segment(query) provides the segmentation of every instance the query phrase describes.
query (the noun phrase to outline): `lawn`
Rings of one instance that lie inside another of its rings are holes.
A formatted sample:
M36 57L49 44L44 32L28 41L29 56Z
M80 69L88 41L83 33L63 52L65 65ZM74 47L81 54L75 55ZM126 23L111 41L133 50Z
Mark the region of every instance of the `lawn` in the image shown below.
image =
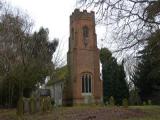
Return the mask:
M64 107L54 108L53 111L45 113L38 113L33 115L25 114L23 118L25 120L160 120L160 106L130 106L129 108L117 107L104 107L94 106L90 107L84 106L80 106L78 107ZM17 116L16 115L16 110L13 109L9 110L2 110L1 108L0 113L0 120L18 120Z
M160 120L160 106L133 106L128 109L138 109L144 112L145 114L144 115L146 116L138 118L135 117L126 119L129 120Z

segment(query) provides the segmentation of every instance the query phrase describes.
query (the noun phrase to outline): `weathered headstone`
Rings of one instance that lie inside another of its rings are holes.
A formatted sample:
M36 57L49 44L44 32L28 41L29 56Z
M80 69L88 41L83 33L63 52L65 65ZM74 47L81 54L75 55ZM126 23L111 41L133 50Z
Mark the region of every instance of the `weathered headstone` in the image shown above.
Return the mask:
M32 96L29 101L29 103L30 113L33 114L36 112L36 102L34 97Z
M29 113L29 99L25 98L23 99L24 101L24 113Z
M23 97L20 97L17 104L17 115L19 116L23 116L24 112L24 102Z
M36 98L36 112L40 112L40 98Z

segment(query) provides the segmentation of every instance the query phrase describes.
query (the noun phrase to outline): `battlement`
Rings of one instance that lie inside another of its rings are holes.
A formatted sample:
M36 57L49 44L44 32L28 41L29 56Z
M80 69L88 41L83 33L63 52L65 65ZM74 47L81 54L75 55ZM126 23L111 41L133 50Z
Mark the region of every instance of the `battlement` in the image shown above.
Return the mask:
M75 20L79 19L77 20L82 19L89 19L94 20L95 19L95 15L94 11L88 12L87 11L87 10L80 11L79 9L75 9L74 12L73 11L70 17L70 21L73 22L71 21Z

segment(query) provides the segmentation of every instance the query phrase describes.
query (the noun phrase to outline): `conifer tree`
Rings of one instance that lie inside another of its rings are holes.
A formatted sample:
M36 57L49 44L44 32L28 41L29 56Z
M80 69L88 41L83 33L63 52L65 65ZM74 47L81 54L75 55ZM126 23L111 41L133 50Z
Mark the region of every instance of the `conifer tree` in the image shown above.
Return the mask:
M149 42L147 44L144 49L139 52L139 56L138 58L139 62L134 73L133 74L133 78L132 80L136 87L138 88L140 97L141 97L142 101L147 101L151 99L154 103L160 104L160 99L159 95L160 91L160 75L159 77L160 69L160 48L160 31L157 31L148 38Z
M121 64L119 65L114 57L112 57L112 53L106 48L102 48L100 52L100 58L102 65L103 82L103 90L104 102L109 101L109 99L112 95L114 97L116 104L122 104L122 100L125 98L128 98L128 94L129 94L128 90L128 86L125 78L125 73L124 69L123 64Z

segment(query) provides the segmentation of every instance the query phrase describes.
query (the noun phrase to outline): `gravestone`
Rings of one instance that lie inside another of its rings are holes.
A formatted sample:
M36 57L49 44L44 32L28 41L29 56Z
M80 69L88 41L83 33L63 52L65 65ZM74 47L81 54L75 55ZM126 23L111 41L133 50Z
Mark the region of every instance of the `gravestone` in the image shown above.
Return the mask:
M40 112L40 98L36 98L36 112Z
M29 99L27 98L22 99L24 100L24 113L29 113Z

